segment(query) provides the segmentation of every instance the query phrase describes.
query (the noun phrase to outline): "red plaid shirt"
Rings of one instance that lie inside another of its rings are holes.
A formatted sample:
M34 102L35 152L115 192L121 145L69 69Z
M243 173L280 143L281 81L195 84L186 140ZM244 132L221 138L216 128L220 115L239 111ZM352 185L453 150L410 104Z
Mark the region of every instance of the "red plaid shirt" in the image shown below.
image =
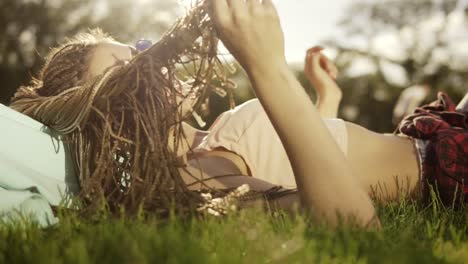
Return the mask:
M446 204L450 205L455 200L458 204L462 199L466 204L468 201L468 112L456 112L456 107L452 100L445 94L440 92L436 101L428 105L416 109L413 114L405 118L400 124L398 128L398 132L411 137L428 141L426 152L426 157L422 164L423 176L438 192L442 201ZM459 194L455 198L455 190Z

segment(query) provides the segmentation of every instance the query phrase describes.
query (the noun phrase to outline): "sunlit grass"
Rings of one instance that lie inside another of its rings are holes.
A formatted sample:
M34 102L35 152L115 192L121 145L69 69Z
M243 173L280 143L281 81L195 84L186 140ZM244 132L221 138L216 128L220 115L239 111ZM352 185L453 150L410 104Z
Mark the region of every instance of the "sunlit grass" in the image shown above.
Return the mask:
M44 230L30 223L27 227L19 225L1 225L0 230L0 263L176 263L367 263L465 263L468 258L467 222L468 217L465 209L457 211L431 207L422 208L412 203L404 201L399 204L380 206L378 211L384 228L379 231L368 231L356 228L342 227L336 229L310 224L306 217L298 215L268 214L252 210L246 210L232 216L222 219L211 217L202 218L194 217L183 219L162 220L149 217L145 218L114 219L104 216L82 219L72 215L62 216L60 225Z

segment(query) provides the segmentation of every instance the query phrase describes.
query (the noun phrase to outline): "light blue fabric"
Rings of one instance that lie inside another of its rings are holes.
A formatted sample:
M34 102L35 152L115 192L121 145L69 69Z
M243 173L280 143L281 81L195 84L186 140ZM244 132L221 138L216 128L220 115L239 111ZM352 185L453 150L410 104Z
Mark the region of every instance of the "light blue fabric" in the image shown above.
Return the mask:
M29 191L13 191L0 188L0 218L3 223L8 223L13 221L17 221L21 219L26 219L34 221L41 227L46 227L58 223L58 219L54 215L50 205L43 195Z
M5 106L0 104L0 201L0 218L6 216L11 217L20 212L28 214L44 226L48 224L52 224L57 221L53 215L50 206L59 206L63 200L77 193L79 189L75 173L68 153L58 135L40 123Z

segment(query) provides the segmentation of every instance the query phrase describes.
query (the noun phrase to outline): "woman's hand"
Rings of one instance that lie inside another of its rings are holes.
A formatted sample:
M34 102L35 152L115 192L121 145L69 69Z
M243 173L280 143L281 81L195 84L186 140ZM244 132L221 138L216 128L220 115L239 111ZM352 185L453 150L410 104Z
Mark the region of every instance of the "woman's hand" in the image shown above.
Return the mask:
M273 65L286 65L284 43L284 38L277 12L271 0L212 0L214 20L221 39L224 44L232 54L244 68L248 72L254 69L258 69L269 68Z
M341 91L335 82L338 75L338 70L336 66L321 52L323 48L319 46L311 47L307 52L305 62L304 73L307 78L312 84L317 91L318 95L325 95L330 93L337 94L341 94Z
M338 70L334 64L324 55L321 52L324 48L316 46L307 51L305 62L304 73L307 78L312 84L314 89L316 90L318 99L316 104L318 110L322 117L331 118L336 118L337 116L339 104L342 98L342 91L335 81L338 75Z
M304 72L309 81L314 84L318 84L324 82L328 79L336 80L338 74L338 70L334 64L321 52L324 48L318 46L314 46L307 51L305 62Z

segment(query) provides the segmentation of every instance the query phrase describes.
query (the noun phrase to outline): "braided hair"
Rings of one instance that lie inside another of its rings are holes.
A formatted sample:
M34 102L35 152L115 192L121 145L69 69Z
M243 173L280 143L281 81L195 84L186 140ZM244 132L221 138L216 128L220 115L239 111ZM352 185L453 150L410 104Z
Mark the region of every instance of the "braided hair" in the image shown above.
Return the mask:
M49 97L60 93L68 89L82 85L86 82L89 76L88 72L90 60L94 50L98 44L113 41L113 38L106 34L101 29L93 29L88 32L80 33L71 38L67 38L62 45L51 50L45 60L45 62L37 78L34 78L28 86L21 87L13 98L12 102L22 97L21 93L33 95Z
M110 68L101 75L92 77L88 72L89 60L96 45L112 39L98 31L78 35L52 51L38 77L28 86L20 88L13 99L11 107L58 131L71 151L81 187L80 197L86 208L93 209L105 207L112 212L137 212L143 210L165 214L172 209L183 212L196 207L202 200L200 194L189 191L181 177L179 169L184 166L174 150L185 140L181 124L184 118L176 99L178 89L176 79L184 69L188 87L198 97L192 111L204 107L210 93L222 90L232 97L230 82L226 77L227 72L217 55L217 37L204 1L197 1L187 15L176 22L160 41L144 52L134 57L129 63ZM169 140L173 141L174 148L169 147Z

